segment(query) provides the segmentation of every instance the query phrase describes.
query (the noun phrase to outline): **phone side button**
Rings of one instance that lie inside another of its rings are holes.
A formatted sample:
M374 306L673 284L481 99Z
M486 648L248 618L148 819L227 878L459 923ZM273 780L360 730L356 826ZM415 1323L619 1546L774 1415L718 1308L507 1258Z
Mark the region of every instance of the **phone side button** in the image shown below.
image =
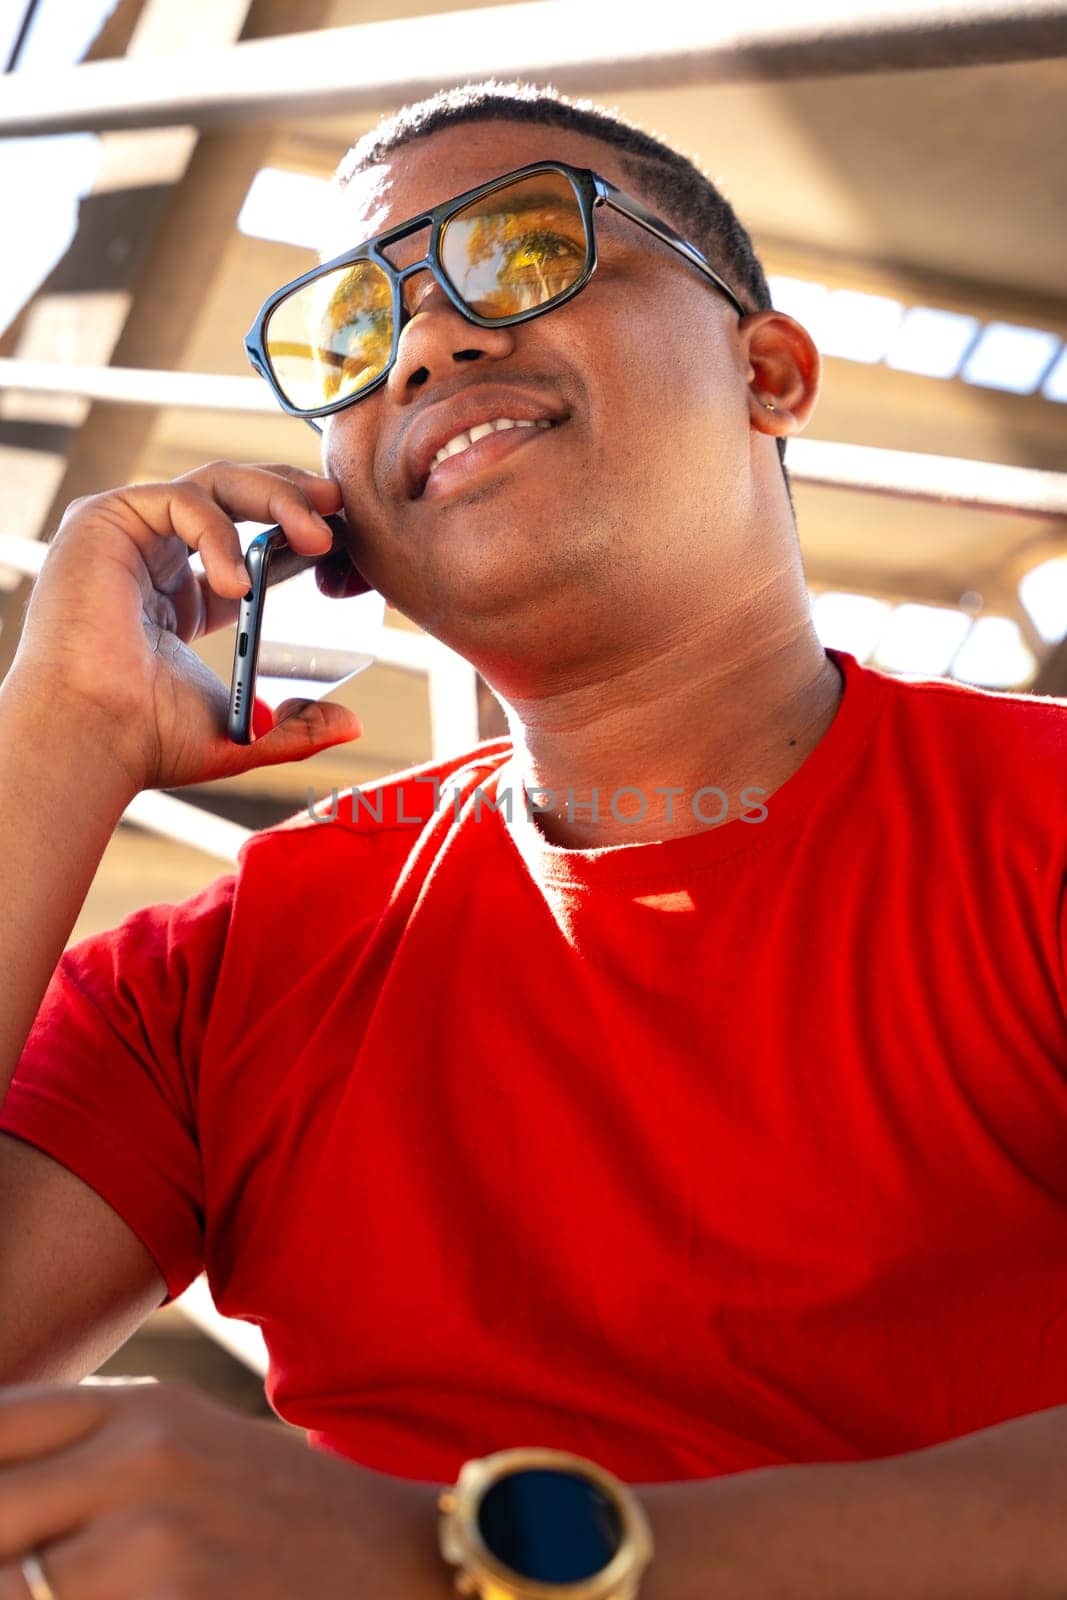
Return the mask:
M248 646L248 634L244 632L239 636L238 649L238 655L243 658L246 655Z

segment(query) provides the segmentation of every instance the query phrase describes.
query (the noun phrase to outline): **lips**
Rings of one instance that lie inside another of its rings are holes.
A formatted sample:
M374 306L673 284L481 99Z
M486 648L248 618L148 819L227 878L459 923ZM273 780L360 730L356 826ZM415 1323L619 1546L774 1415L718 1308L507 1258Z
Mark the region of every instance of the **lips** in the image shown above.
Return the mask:
M417 499L422 495L429 477L431 464L438 452L449 440L481 423L491 422L501 417L534 422L546 420L554 424L564 421L570 413L558 402L514 389L478 384L428 408L418 416L407 431L402 452L403 479L408 498Z

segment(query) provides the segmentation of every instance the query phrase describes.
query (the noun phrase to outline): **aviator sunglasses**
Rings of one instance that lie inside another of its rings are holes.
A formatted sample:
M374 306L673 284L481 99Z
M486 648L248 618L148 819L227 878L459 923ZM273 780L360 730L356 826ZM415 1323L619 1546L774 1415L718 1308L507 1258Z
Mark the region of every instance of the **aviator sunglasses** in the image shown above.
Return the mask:
M322 432L314 420L364 399L385 381L396 359L401 331L411 315L404 302L403 285L414 274L428 269L459 313L474 325L487 328L522 323L566 303L587 284L598 264L593 211L605 204L649 232L698 269L744 318L748 309L700 251L637 200L591 170L551 161L532 163L461 194L364 242L281 287L265 302L244 342L252 367L269 382L282 408ZM427 255L401 270L391 265L383 250L428 226L430 231Z

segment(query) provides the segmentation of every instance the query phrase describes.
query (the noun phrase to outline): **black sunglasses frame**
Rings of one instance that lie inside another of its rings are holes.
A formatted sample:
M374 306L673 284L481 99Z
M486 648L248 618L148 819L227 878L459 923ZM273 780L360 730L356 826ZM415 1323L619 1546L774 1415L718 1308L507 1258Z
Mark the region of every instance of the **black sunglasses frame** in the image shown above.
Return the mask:
M400 336L411 315L404 304L403 285L414 274L428 269L458 312L470 323L485 328L511 326L536 318L563 305L585 287L597 267L597 251L593 212L604 204L636 223L692 264L723 294L742 318L750 314L742 301L701 252L638 201L595 172L556 161L539 161L516 169L442 203L317 266L276 290L263 305L243 342L251 365L270 385L283 411L307 422L318 433L323 432L313 419L333 414L366 398L386 380L396 361ZM471 202L540 172L554 172L569 179L579 201L586 241L586 260L580 276L562 293L550 301L506 317L486 318L470 309L447 278L440 261L439 246L445 223ZM393 338L389 361L375 378L360 390L318 408L301 409L288 402L271 368L264 337L268 320L280 303L321 276L362 260L370 260L384 271L392 290ZM383 256L383 249L428 226L431 230L426 257L400 270Z

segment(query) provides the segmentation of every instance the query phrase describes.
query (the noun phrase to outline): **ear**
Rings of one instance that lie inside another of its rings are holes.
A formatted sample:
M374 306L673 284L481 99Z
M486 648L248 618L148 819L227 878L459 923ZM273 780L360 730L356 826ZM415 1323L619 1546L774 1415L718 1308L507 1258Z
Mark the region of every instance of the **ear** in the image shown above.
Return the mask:
M798 432L807 424L817 400L821 373L821 361L815 344L803 326L786 314L771 310L749 315L739 326L743 355L748 362L749 406L751 426L758 432L779 437Z

